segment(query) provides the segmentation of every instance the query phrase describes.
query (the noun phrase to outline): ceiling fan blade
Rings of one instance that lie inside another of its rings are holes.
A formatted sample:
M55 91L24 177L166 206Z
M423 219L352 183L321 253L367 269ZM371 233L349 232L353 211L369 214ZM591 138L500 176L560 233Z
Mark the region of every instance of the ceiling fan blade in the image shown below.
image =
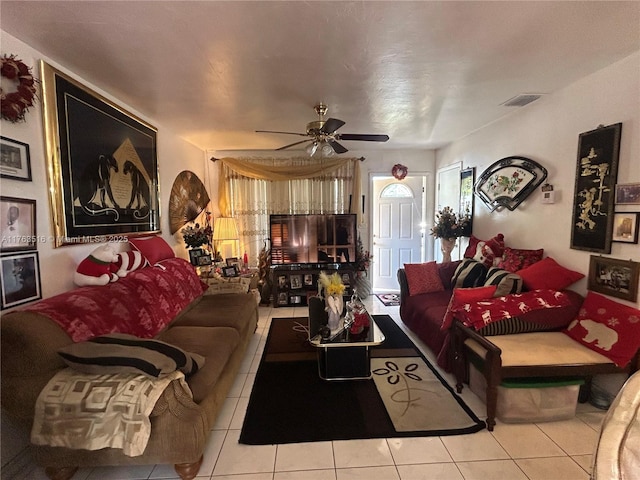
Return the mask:
M337 134L336 138L343 140L350 141L348 140L362 141L385 142L389 140L389 135L363 134Z
M329 140L328 142L336 153L339 154L344 153L348 151L344 146L337 142L332 140Z
M293 146L308 142L312 141L314 140L303 140L301 141L295 142L284 146L276 149L276 151L281 150L283 150Z
M275 131L259 130L254 131L257 133L267 133L286 134L303 136L309 136L305 133L289 132Z
M345 124L345 122L341 120L333 118L328 118L325 122L323 126L320 130L321 132L329 134L334 132Z

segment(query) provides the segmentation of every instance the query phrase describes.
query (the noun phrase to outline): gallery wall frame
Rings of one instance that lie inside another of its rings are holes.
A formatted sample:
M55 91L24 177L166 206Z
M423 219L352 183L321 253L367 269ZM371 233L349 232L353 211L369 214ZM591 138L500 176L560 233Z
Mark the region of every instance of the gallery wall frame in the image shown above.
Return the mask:
M624 260L592 255L591 254L590 261L588 283L588 289L596 292L634 302L637 300L638 288L638 281L640 273L640 263L629 260Z
M629 183L627 184L617 184L615 188L615 203L621 205L640 205L640 183Z
M160 210L156 128L57 69L40 61L48 177L53 226L56 247L72 244L108 241L110 235L140 235L160 232Z
M613 227L614 211L615 206L614 197L617 176L622 123L607 126L602 126L579 135L572 221L571 248L575 249L601 253L610 253Z
M0 177L16 180L25 181L32 181L30 152L29 145L25 143L2 136L0 136Z
M37 240L36 223L36 200L4 196L0 196L0 225L2 229L0 243L0 252L6 252L36 249Z
M30 302L38 300L42 298L38 251L8 254L0 255L0 306L2 310L10 308Z
M639 212L616 212L614 215L614 221L612 241L616 242L637 244L639 236L638 221L640 214Z

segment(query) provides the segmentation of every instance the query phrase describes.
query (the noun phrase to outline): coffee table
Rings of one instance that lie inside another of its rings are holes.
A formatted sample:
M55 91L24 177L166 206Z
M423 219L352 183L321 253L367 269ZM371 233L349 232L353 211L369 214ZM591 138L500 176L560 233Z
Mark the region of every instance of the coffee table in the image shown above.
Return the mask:
M371 378L370 357L370 348L382 344L386 338L372 317L368 314L370 322L370 327L360 334L354 335L344 330L329 340L323 340L319 334L310 339L310 344L317 348L319 377L325 380L343 380L366 379Z

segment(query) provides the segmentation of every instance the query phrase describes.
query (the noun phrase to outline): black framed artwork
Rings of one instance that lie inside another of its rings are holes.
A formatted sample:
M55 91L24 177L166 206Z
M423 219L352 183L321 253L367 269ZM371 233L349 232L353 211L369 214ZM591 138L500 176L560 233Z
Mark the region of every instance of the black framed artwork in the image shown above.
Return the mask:
M109 235L134 235L160 232L158 167L157 160L157 129L41 60L46 145L53 223L56 247L67 244L109 241Z
M575 249L601 253L610 253L614 220L615 197L622 123L618 123L607 126L601 126L594 130L582 133L579 137L572 221L571 248Z
M4 309L10 308L42 298L39 265L38 251L28 252L2 255L0 258L0 286L1 308Z
M474 197L475 167L471 167L460 171L460 204L459 218L464 218L465 215L469 215L469 220L462 232L462 236L467 237L471 237L473 226L474 204L475 204Z
M23 181L32 181L30 154L29 145L25 143L2 136L0 136L0 177Z

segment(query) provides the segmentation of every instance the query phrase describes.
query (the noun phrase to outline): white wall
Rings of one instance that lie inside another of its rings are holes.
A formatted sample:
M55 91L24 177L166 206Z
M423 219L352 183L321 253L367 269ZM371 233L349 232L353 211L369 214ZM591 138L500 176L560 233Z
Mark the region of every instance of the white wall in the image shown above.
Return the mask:
M515 248L545 248L545 254L554 258L566 267L588 274L590 252L570 249L572 214L578 143L579 134L599 126L623 122L618 174L618 183L640 182L640 51L617 63L580 80L564 89L549 95L466 137L437 152L437 168L462 160L463 168L476 167L476 178L496 160L515 155L531 158L547 168L549 174L547 180L556 189L556 204L541 204L541 191L537 190L513 212L507 210L490 212L476 196L474 235L480 238L489 238L499 232L504 234L506 245ZM612 258L640 261L640 245L613 242L611 253ZM587 282L585 278L571 287L582 294L586 293ZM640 211L640 206L617 206L616 211Z
M83 84L158 128L157 141L158 162L159 168L161 223L162 235L181 257L188 258L179 235L170 235L168 216L169 195L176 176L183 170L192 170L202 179L204 175L203 151L177 137L150 118L123 104L106 92L87 82L50 58L46 57L14 37L2 31L1 40L3 52L14 54L29 66L33 66L33 72L36 77L40 76L38 61L43 58L48 63L82 82ZM24 182L2 178L0 184L2 195L36 200L37 235L53 236L51 221L45 159L45 144L41 106L37 105L28 111L25 122L15 123L2 120L0 125L3 136L29 144L33 182ZM72 276L78 263L94 249L97 245L74 245L57 248L50 242L37 244L39 254L43 296L48 297L73 288Z
M159 176L160 184L161 222L162 235L180 256L187 258L182 240L178 235L172 236L169 232L168 212L169 196L174 179L183 170L190 170L196 173L200 178L204 178L204 152L179 138L149 118L123 104L105 92L75 75L54 60L43 55L4 31L0 31L2 53L14 54L33 69L34 75L39 78L38 60L43 59L53 66L79 80L85 85L157 127ZM27 112L25 122L13 123L4 120L0 121L1 135L28 144L30 151L32 182L17 181L4 178L0 180L0 195L36 200L37 235L53 236L50 212L45 160L45 143L41 107L37 105ZM45 298L74 288L72 277L78 263L94 249L97 245L75 245L56 248L50 243L41 243L36 246L39 253L42 291ZM8 462L28 444L28 434L15 426L3 413L1 423L2 436L1 447L1 463L3 471Z

